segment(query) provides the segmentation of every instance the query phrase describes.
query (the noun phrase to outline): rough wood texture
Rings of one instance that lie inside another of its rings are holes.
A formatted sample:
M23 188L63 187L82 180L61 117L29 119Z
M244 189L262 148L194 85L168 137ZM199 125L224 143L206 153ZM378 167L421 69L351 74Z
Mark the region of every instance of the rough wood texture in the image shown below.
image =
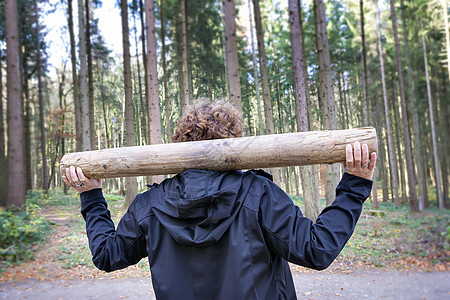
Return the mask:
M368 144L370 152L377 152L377 146L376 130L372 128L360 128L356 129L303 132L204 141L117 148L66 154L62 159L60 166L62 173L69 166L81 167L84 173L90 178L105 178L167 174L176 174L191 168L214 170L225 170L278 167L286 166L319 164L343 162L345 158L345 148L347 144L357 141Z

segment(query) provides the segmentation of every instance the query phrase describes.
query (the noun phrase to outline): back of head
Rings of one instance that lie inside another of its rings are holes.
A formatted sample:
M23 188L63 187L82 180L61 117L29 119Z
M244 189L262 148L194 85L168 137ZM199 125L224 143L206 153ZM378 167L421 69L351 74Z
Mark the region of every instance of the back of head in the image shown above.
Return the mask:
M231 104L221 100L210 103L205 101L189 106L177 122L175 133L172 137L173 142L181 142L196 141L240 137L243 135L243 120L241 115L237 109Z

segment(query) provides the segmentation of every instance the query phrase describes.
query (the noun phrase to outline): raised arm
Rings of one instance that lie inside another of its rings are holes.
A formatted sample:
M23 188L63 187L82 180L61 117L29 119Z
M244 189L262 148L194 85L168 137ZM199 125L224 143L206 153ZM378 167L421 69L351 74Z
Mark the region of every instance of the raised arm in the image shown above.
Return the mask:
M355 151L347 151L346 172L336 189L336 198L333 203L322 211L315 223L303 216L299 208L293 204L292 200L277 186L268 181L265 187L260 206L260 220L268 247L274 252L293 263L320 270L327 268L341 251L353 232L362 210L363 203L370 194L372 184L371 180L377 155L372 156L369 163L367 148L363 145L362 150L359 143L355 143ZM366 167L361 166L361 159L369 166ZM351 145L348 149L352 150Z
M139 221L136 213L134 201L130 206L128 210L119 223L116 231L101 188L101 180L93 180L87 179L79 168L70 167L66 172L66 176L62 178L70 186L80 192L81 204L81 212L86 222L86 229L94 264L100 269L108 272L123 268L138 263L142 258L147 256L146 249L145 236L139 225Z

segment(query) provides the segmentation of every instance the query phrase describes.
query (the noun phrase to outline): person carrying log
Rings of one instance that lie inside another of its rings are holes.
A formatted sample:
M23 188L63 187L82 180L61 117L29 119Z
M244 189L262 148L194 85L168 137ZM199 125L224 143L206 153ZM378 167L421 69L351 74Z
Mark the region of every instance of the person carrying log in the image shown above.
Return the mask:
M190 169L151 187L151 189L137 196L115 229L102 192L102 180L85 178L81 168L68 167L63 178L65 183L79 192L81 200L81 212L86 222L87 233L94 263L99 269L110 272L138 263L143 258L148 257L152 276L152 282L157 299L296 299L295 289L288 262L319 270L327 268L341 251L353 232L365 201L370 194L377 153L370 154L367 145L357 142L346 146L345 172L336 190L336 200L322 211L315 223L303 216L300 210L283 190L271 181L271 175L261 170L239 171L215 171ZM239 137L243 135L243 123L241 115L231 104L223 102L197 104L186 110L177 123L173 141L180 142Z

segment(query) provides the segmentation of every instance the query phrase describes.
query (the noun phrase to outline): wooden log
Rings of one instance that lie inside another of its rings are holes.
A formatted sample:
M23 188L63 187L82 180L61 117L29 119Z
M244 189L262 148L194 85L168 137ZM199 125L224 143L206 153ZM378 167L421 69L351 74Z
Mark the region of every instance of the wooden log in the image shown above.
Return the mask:
M66 168L72 165L81 168L88 178L106 178L136 176L144 176L166 174L176 174L188 169L227 170L277 167L301 165L328 164L345 161L345 148L347 144L359 141L368 145L370 152L377 152L377 140L375 128L359 128L343 130L317 131L268 135L202 141L116 148L65 154L60 163L60 170L64 174Z

